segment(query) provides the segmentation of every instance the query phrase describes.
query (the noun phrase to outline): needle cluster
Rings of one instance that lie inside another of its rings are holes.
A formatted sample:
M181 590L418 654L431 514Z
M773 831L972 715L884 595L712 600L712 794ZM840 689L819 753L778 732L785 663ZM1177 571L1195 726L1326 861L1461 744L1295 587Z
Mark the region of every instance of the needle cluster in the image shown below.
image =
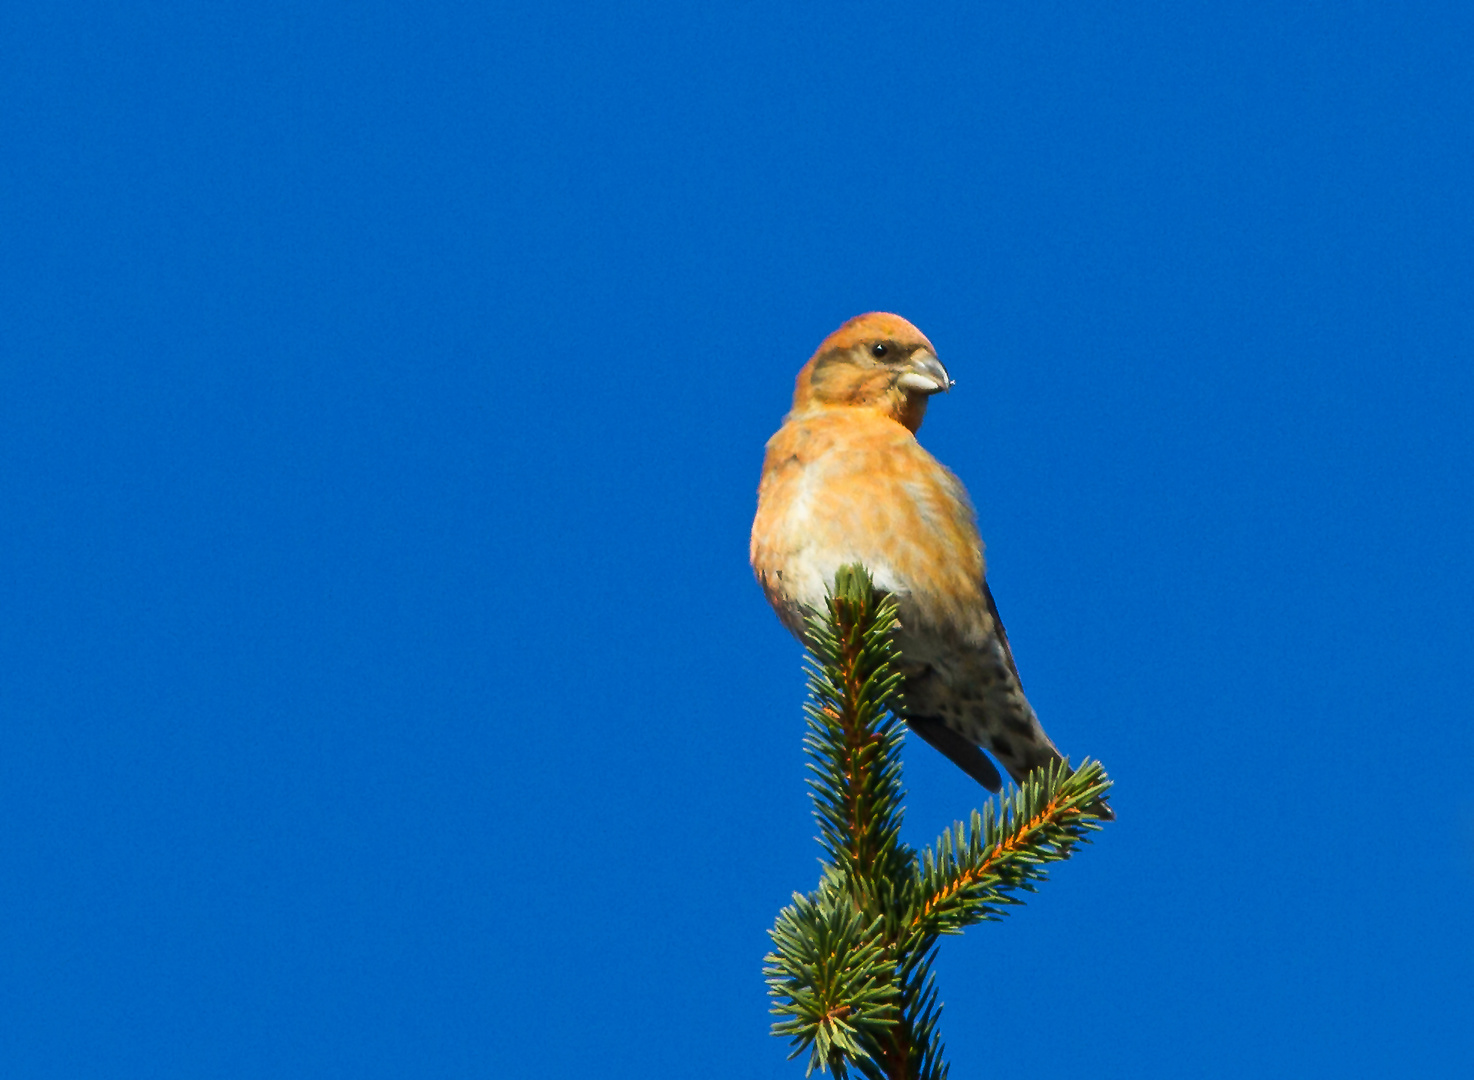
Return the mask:
M813 893L795 895L770 932L774 945L764 968L777 1020L772 1033L792 1040L794 1058L807 1052L808 1074L827 1069L843 1080L853 1073L871 1080L942 1080L948 1073L937 1028L941 1009L932 968L939 938L986 920L996 920L1046 877L1046 864L1065 859L1099 827L1098 800L1111 786L1100 764L1088 760L1075 770L1065 761L1030 775L1021 787L975 811L966 827L959 821L920 855L900 840L904 796L900 757L905 731L901 678L893 635L897 613L893 600L877 591L863 566L847 566L838 571L824 611L813 613L807 628L809 691L805 745L822 856L821 880Z

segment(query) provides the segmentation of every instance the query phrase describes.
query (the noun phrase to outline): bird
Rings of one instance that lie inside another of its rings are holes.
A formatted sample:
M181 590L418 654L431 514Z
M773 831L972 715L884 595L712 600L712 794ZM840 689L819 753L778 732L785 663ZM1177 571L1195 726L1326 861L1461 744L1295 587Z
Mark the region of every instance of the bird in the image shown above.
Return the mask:
M932 396L949 392L955 385L928 338L904 317L886 312L870 312L851 319L827 337L797 375L791 411L767 444L749 550L754 575L781 621L802 643L808 614L824 609L826 589L841 566L860 562L899 606L895 635L903 681L904 718L909 728L990 792L1001 791L1002 779L989 754L1017 781L1062 757L1025 696L1008 638L986 579L984 551L973 504L962 482L917 442L917 434Z

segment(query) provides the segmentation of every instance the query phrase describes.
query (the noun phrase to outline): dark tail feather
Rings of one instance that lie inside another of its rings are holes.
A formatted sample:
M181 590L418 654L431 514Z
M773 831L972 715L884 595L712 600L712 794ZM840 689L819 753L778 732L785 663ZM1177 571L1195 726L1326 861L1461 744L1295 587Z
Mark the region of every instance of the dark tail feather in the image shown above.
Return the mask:
M1002 787L1001 775L982 749L954 731L938 718L909 716L906 720L910 728L977 782L991 792L998 793ZM1014 778L1019 782L1031 769L1047 765L1061 756L1050 745L1046 752L1038 754L1031 768L1020 769ZM1088 811L1101 819L1109 821L1116 820L1106 798L1102 797L1091 804ZM1016 770L1011 765L1009 769L1011 775Z
M1091 811L1103 820L1114 821L1116 817L1113 811L1108 804L1108 800L1103 796L1090 806Z
M1021 783L1028 773L1062 759L1061 755L1050 745L1047 750L1036 755L1035 759L1027 768L1016 771L1012 763L1005 761L1006 767L1017 783ZM1115 815L1109 805L1106 797L1099 797L1085 808L1090 813L1103 820L1110 821L1115 820Z

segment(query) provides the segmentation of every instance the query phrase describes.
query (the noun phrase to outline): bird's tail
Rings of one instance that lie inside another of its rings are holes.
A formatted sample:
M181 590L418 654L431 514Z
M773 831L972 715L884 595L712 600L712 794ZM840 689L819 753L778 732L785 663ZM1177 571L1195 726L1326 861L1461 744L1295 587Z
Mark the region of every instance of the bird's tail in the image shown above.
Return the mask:
M907 721L910 728L987 790L996 794L1002 789L1002 777L982 748L955 731L938 717L907 716ZM1021 783L1035 769L1046 767L1064 758L1039 728L1039 740L1015 740L1004 743L1009 755L1004 755L1000 748L988 747L1016 783ZM1115 816L1104 796L1091 804L1088 811L1104 820L1114 820Z
M1026 745L1021 753L1016 749L1014 759L1006 759L994 752L1005 765L1014 781L1021 784L1028 775L1037 769L1047 767L1055 762L1065 760L1040 729L1039 733L1045 742ZM1103 796L1093 801L1087 808L1088 812L1104 820L1115 820L1115 815L1109 805L1107 797Z

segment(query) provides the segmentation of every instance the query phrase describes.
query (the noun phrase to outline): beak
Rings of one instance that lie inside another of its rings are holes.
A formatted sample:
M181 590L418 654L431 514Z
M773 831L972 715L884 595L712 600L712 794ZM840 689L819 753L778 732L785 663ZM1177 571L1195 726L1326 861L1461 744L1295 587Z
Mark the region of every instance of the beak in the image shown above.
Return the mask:
M908 391L928 395L950 391L953 384L945 368L937 358L927 350L922 349L913 353L909 364L897 380L897 384Z

